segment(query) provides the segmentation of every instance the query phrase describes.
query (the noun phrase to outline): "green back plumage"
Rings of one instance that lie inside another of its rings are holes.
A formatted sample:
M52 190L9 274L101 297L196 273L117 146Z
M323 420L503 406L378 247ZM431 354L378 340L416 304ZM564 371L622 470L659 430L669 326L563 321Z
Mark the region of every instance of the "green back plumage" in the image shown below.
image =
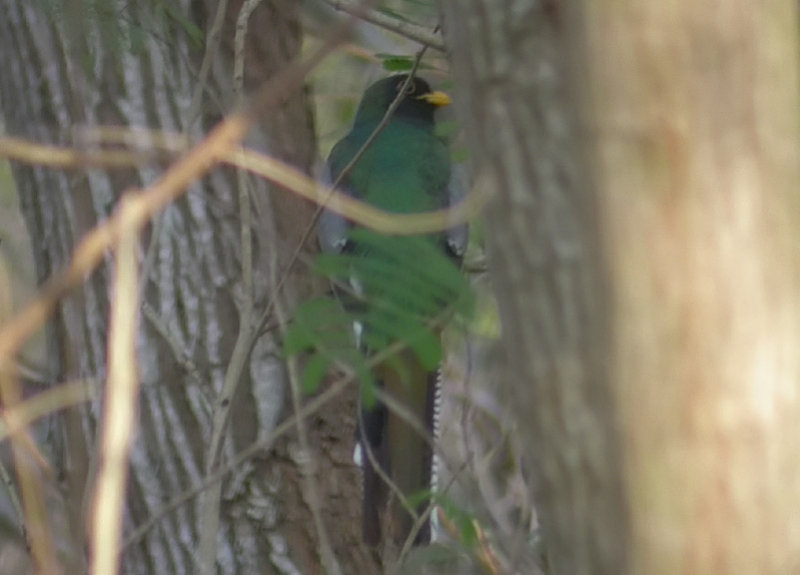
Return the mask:
M433 126L425 126L416 121L395 117L385 127L345 178L345 186L356 197L378 208L397 213L416 213L438 209L446 205L446 188L450 174L450 163L446 145L433 133ZM379 124L371 121L355 125L351 133L334 148L329 159L332 174L335 178L360 149Z
M342 187L355 197L375 207L394 213L410 214L428 212L446 207L448 202L447 189L450 176L450 160L447 145L434 133L433 106L408 96L383 129L371 143L343 179ZM445 294L452 294L462 280L456 265L446 255L446 230L426 237L387 236L361 228L350 231L348 242L350 254L364 256L368 252L373 256L364 260L358 257L350 262L350 272L358 276L362 287L377 306L376 310L392 309L399 313L413 315L419 320L433 317L451 302ZM372 86L362 99L351 132L334 147L328 161L332 177L336 179L377 129L388 107L397 94L395 78L389 78ZM373 325L370 336L379 337L382 332Z

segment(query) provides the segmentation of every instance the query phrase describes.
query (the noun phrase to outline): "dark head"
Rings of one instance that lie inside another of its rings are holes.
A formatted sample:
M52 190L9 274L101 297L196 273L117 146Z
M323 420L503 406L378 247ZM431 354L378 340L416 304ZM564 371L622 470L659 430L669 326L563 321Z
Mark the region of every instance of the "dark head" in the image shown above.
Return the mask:
M406 88L404 98L395 111L395 116L433 123L434 112L438 108L448 105L451 101L448 95L442 92L433 91L425 80L415 77ZM359 106L356 116L356 123L367 121L379 121L384 115L391 104L396 99L408 76L404 74L389 77L378 81L371 85L366 91Z

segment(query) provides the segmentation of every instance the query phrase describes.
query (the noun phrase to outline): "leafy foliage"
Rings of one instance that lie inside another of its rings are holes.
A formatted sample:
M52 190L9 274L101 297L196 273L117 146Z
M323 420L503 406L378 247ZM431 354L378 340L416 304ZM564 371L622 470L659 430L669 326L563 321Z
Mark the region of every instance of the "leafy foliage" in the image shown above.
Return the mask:
M289 355L305 352L311 352L303 374L303 388L308 394L316 391L325 374L332 363L340 362L354 370L362 381L371 381L371 376L366 359L354 345L352 333L353 319L335 298L323 297L306 302L297 308L294 319L284 338L284 353Z
M478 534L476 530L476 516L461 506L445 494L436 491L432 496L433 501L441 508L452 530L451 534L465 549L470 551L476 548L478 541Z
M426 368L434 369L441 360L442 352L437 327L449 316L471 314L473 307L473 298L469 284L454 262L444 254L437 236L419 237L392 237L356 227L349 232L349 249L340 254L322 254L315 259L315 270L329 278L338 286L337 293L341 301L329 296L307 302L298 308L293 324L287 332L284 347L286 353L308 353L308 360L303 378L306 392L315 392L331 363L343 364L357 373L362 385L363 400L369 404L374 401L373 380L366 355L378 353L399 342L411 349ZM354 335L354 325L360 326L360 337L357 343ZM395 368L402 374L402 362L395 362Z

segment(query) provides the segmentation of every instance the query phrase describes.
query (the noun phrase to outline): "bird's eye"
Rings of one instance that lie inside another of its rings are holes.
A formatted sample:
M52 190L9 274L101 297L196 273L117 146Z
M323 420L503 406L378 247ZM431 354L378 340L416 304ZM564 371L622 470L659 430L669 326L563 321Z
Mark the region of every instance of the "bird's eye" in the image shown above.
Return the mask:
M410 81L408 85L405 90L405 95L410 95L414 94L416 90L416 86L414 81ZM403 87L405 81L401 81L396 87L396 91L400 91Z

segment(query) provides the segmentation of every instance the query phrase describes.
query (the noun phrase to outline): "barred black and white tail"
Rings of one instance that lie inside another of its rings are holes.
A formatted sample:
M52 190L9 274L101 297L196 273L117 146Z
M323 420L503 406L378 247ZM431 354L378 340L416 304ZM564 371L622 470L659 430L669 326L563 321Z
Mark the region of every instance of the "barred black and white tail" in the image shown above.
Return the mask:
M381 380L381 387L412 413L418 413L428 437L420 437L418 427L409 425L380 402L370 409L360 407L357 445L353 459L362 467L362 530L365 543L372 546L378 546L387 535L398 545L402 545L414 526L413 518L397 499L376 468L392 480L406 497L433 490L437 474L432 442L438 434L438 417L441 399L441 368L431 372L418 370L416 379L400 384ZM414 540L415 546L431 542L431 523L429 518L420 528ZM419 516L426 512L430 501L426 498L415 510ZM424 392L418 397L414 388ZM408 359L413 355L409 352L403 355ZM419 364L414 356L412 363ZM383 371L387 377L390 372Z

